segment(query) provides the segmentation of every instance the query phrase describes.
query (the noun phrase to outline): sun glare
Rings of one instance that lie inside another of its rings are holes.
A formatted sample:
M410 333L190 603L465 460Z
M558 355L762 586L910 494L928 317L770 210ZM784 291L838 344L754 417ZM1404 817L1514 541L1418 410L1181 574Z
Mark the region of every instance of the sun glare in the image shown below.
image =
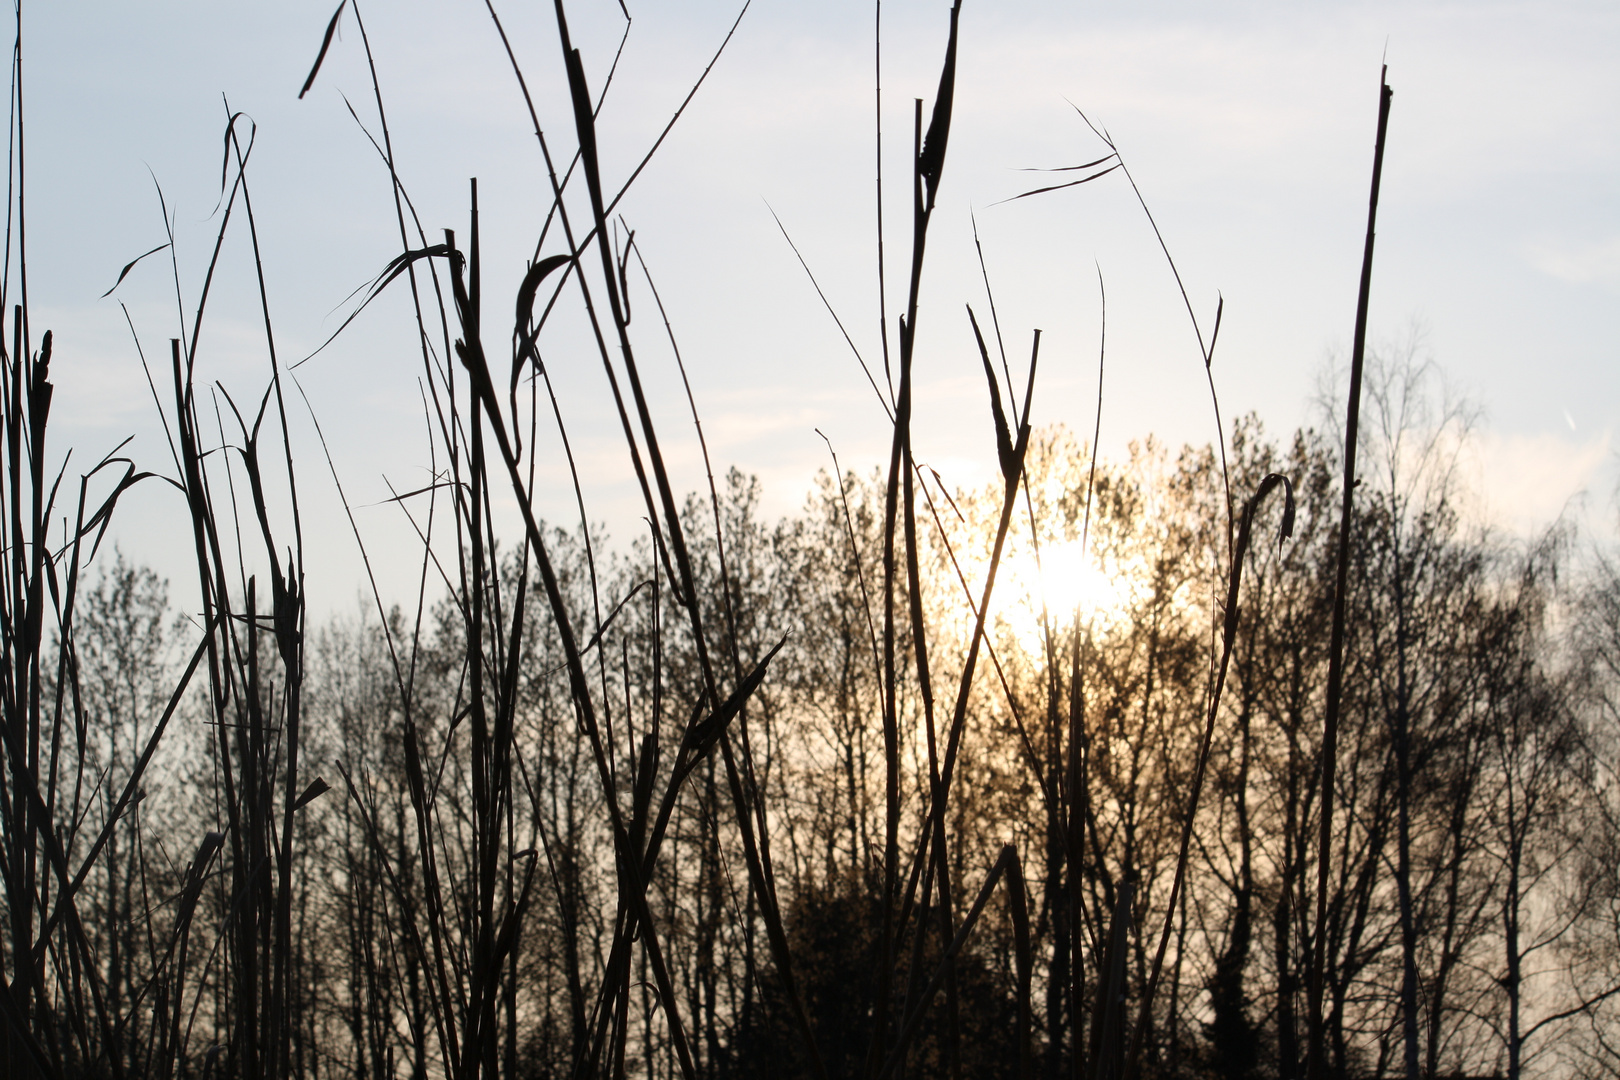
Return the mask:
M1032 551L1025 549L1008 558L1004 566L1002 602L997 605L1000 620L1014 633L1025 652L1038 653L1044 646L1042 623L1043 606L1054 631L1067 626L1075 617L1100 629L1106 627L1122 614L1129 592L1086 551L1078 539L1043 545L1039 562Z
M1069 541L1044 551L1040 570L1045 602L1052 616L1070 616L1078 609L1082 617L1106 615L1117 609L1122 599L1121 593L1113 580L1096 565L1079 541Z

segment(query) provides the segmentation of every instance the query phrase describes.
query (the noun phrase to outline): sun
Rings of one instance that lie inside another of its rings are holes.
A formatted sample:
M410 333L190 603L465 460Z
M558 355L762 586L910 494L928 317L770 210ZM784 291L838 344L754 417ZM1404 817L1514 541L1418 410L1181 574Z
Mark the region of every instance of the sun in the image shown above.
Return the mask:
M1039 571L1043 598L1050 613L1055 616L1071 617L1077 610L1083 618L1109 614L1117 610L1123 600L1122 592L1115 580L1102 570L1080 542L1076 540L1048 546L1043 552Z
M997 618L1010 630L1026 653L1039 654L1044 648L1043 612L1054 632L1069 625L1078 617L1081 622L1102 629L1121 617L1130 598L1118 568L1104 569L1078 539L1045 543L1041 547L1039 560L1032 549L1025 547L1009 555L1003 567Z

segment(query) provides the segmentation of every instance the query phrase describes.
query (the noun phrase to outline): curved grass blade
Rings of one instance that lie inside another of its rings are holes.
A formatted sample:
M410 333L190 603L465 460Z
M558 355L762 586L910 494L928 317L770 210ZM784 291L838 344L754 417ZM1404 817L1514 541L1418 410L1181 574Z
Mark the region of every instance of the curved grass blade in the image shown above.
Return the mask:
M874 391L887 418L893 423L893 413L890 401L885 398L864 358L850 336L842 321L826 296L813 272L772 207L767 203L767 209L772 215L787 242L807 274L828 312L833 318L845 340L851 349Z
M1010 479L1018 465L1013 454L1013 446L998 386L984 340L972 308L968 305L967 309L977 345L980 353L989 386L991 410L994 423L998 458L1005 479Z
M300 101L311 88L324 61L338 26L340 17L348 0L340 0L340 4L329 21L316 59L298 95Z
M998 205L1035 195L1064 189L1080 185L1099 178L1121 167L1119 162L1106 169L1078 180L1033 189L993 204Z
M784 635L778 642L754 667L722 705L705 719L691 726L684 738L681 749L687 762L687 772L707 754L729 723L740 711L749 698L762 682L770 662L785 644L788 638Z
M951 11L949 38L938 91L921 152L918 158L917 171L925 183L927 207L933 206L944 164L953 107L959 20L961 0L956 0Z
M101 295L101 298L106 298L116 289L135 266L141 261L147 257L168 248L170 244L166 242L133 259L123 267L114 285Z
M1112 152L1102 157L1080 165L1048 168L1026 167L1015 171L1053 173L1060 172L1083 171L1100 165L1115 157Z
M318 348L290 367L295 369L312 359L333 342L366 308L386 287L418 261L425 258L446 257L456 264L464 257L448 242L417 249L409 250L391 260L369 289L364 300Z
M539 285L555 270L574 261L574 257L570 255L554 255L538 261L530 267L519 288L516 304L515 334L520 342L513 378L514 388L517 380L517 368L526 357L537 357L534 350L534 342L538 329L532 335L528 330L533 320L533 309Z

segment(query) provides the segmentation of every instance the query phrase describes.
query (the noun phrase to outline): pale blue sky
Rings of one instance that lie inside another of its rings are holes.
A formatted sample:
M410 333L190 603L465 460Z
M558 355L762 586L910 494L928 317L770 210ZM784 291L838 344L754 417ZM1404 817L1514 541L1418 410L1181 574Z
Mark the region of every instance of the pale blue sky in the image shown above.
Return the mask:
M1253 409L1279 434L1312 417L1310 397L1326 355L1350 341L1375 119L1378 64L1387 47L1394 96L1372 303L1373 338L1400 339L1413 324L1455 388L1485 409L1475 468L1488 512L1508 528L1546 522L1579 489L1611 524L1620 379L1620 10L1610 3L967 3L963 10L957 117L931 241L919 353L918 455L963 484L988 476L994 451L963 302L984 310L968 225L976 213L1011 353L1026 356L1031 327L1043 328L1043 381L1034 419L1090 431L1097 346L1097 265L1109 283L1109 372L1102 445L1110 453L1151 432L1172 444L1214 436L1196 345L1161 254L1122 177L1023 202L994 205L1030 183L1018 167L1074 164L1102 153L1068 102L1111 130L1151 205L1207 328L1219 289L1228 304L1215 366L1226 417ZM153 173L176 216L182 289L194 296L215 226L224 96L260 124L251 177L282 355L301 358L341 322L344 298L398 252L385 176L339 96L375 120L358 30L349 16L311 95L295 101L334 2L34 4L24 12L33 324L56 330L57 444L89 457L133 432L141 463L161 469L168 458L117 298L126 301L149 355L165 356L174 325L172 280L154 258L102 301L121 264L163 240ZM874 360L872 5L757 0L709 83L623 207L665 295L717 459L761 474L773 514L797 507L832 437L845 465L869 470L886 450L882 413L771 219L767 201L792 232L867 357ZM483 5L462 0L365 7L402 173L428 226L465 228L467 176L480 178L490 289L510 296L533 242L546 188L514 83ZM368 504L422 481L426 454L403 294L383 301L299 374L317 407L352 500ZM602 120L605 171L619 178L647 145L736 15L726 3L629 3L635 26ZM595 494L591 511L627 540L637 511L597 359L584 348L570 361L566 325L549 352ZM933 99L949 4L892 1L884 6L886 176L905 176L912 97ZM307 423L298 421L316 608L348 607L360 582L358 561ZM204 366L242 399L264 385L244 245L236 244L204 340ZM556 145L571 129L548 4L500 7ZM118 534L125 550L187 580L175 497L152 486L136 498ZM702 474L649 303L637 324L679 485L696 488ZM391 596L407 596L409 535L393 509L359 511ZM623 22L615 0L570 7L592 85L599 85ZM892 311L908 251L905 187L890 188ZM549 517L567 515L559 467L539 494Z

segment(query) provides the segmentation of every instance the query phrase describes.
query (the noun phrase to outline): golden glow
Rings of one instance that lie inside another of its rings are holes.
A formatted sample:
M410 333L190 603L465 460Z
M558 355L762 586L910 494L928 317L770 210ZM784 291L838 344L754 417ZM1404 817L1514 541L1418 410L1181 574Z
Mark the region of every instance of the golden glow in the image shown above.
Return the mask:
M1027 546L1009 554L999 572L994 609L998 622L1013 634L1025 652L1038 654L1044 647L1042 608L1054 634L1065 631L1078 615L1081 622L1102 630L1122 616L1129 603L1131 590L1117 567L1111 567L1112 573L1099 566L1092 555L1084 551L1078 539L1042 545L1040 561Z
M1041 580L1045 602L1052 616L1070 617L1078 609L1082 617L1110 613L1116 610L1123 600L1121 591L1110 577L1097 567L1078 540L1053 546L1042 553Z

